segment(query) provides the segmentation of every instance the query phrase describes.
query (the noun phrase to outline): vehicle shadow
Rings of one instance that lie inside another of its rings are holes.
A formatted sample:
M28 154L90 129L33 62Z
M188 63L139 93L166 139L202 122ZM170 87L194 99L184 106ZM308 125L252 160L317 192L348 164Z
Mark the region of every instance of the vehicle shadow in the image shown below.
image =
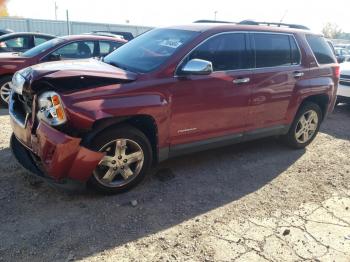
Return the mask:
M346 104L341 104L337 106L336 106L333 113L328 116L326 120L322 125L320 130L321 132L343 140L350 140L350 129L348 124L347 124L350 120L350 105Z
M94 193L78 194L69 194L40 183L31 181L24 176L27 173L16 164L8 148L0 151L0 170L0 216L2 237L0 241L0 256L7 260L23 261L31 259L38 260L65 260L73 252L76 260L84 258L164 230L197 216L234 202L245 196L262 188L288 168L304 154L305 150L291 150L280 144L276 139L270 138L180 157L163 163L140 185L128 193L114 196L102 196ZM136 208L130 204L130 200L138 200Z

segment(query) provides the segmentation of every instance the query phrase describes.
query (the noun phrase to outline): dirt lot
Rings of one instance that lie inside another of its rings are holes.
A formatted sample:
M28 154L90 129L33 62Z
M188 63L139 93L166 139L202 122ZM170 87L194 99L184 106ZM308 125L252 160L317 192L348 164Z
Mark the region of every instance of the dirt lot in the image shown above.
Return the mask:
M1 133L0 141L0 261L176 261L298 261L302 260L323 261L350 261L350 107L341 106L324 124L320 135L306 150L294 151L287 148L274 139L267 139L219 149L174 159L164 163L138 187L129 193L109 197L92 194L69 194L53 188L44 183L39 183L26 177L26 172L15 162L8 147L11 130L5 109L0 112ZM133 200L138 200L135 207L129 203Z

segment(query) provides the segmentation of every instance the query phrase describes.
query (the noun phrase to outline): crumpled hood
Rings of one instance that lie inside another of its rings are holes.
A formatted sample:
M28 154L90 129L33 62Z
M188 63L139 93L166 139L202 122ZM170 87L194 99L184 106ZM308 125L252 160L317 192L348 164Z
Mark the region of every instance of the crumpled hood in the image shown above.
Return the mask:
M350 75L350 62L343 62L345 63L341 63L340 66L340 74L343 75Z
M82 60L71 60L55 62L49 62L35 65L31 67L34 72L36 76L44 76L47 78L64 78L78 76L90 76L112 78L116 79L129 80L135 80L137 75L137 74L127 71L121 69L105 63L95 59L84 59Z
M95 88L101 86L131 82L137 79L137 74L113 66L95 59L85 59L83 60L71 60L38 64L23 70L24 76L28 79L29 77L31 84L31 90L35 92L42 88L38 83L43 81L53 86L56 90L63 91L71 91L83 89Z

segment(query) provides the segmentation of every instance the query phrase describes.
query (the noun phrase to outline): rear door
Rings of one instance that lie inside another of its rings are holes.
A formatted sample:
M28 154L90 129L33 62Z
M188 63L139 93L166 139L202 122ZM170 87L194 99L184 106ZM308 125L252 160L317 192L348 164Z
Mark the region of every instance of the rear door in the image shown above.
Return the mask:
M251 104L249 118L246 129L250 130L273 127L287 124L287 114L288 108L292 99L293 92L299 82L305 78L304 74L307 72L308 68L301 65L301 54L297 42L292 34L286 34L263 32L258 32L254 33L250 33L250 37L255 55L255 68L252 77L252 91Z

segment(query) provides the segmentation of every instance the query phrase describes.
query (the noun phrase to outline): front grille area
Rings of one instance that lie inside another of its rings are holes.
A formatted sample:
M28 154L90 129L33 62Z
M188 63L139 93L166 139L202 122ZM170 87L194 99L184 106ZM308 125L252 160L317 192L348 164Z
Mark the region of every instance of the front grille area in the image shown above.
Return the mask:
M20 95L14 92L12 92L9 105L9 112L11 116L17 123L23 127L25 127L26 123L26 122L31 115L31 109L32 99L22 95Z

